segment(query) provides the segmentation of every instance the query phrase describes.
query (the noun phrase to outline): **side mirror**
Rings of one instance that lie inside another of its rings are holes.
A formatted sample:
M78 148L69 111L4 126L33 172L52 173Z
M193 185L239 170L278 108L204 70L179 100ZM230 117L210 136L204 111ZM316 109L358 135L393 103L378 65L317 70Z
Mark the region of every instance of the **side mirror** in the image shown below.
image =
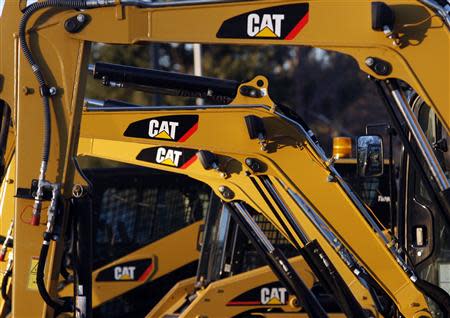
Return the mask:
M383 151L383 142L381 137L377 135L366 135L362 136L359 136L357 140L357 170L358 176L365 177L372 177L381 176L383 173L384 164Z

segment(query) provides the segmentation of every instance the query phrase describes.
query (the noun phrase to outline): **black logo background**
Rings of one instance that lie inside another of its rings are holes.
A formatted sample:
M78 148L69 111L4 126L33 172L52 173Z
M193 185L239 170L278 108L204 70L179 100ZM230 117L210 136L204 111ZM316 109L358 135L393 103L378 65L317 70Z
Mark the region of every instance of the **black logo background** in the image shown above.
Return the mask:
M266 284L256 287L241 294L233 299L227 303L227 306L246 306L250 305L267 306L274 306L270 304L265 304L265 305L261 303L261 288L270 288L268 289L284 287L281 283L277 282ZM286 298L290 297L288 291L286 294ZM275 305L276 307L280 305Z
M167 150L170 149L170 150L181 151L182 153L179 159L178 165L176 167L178 168L183 167L184 164L190 160L196 155L197 151L197 150L186 148L177 148L157 147L151 147L153 148L148 148L144 149L140 152L136 158L138 160L144 161L152 163L161 164L167 166L171 166L156 162L156 158L157 152L159 148L163 148Z
M308 13L309 7L309 3L302 3L298 4L294 4L281 6L271 7L250 12L231 18L225 21L217 33L217 38L228 38L245 39L249 38L254 39L284 39L306 14ZM256 12L260 17L264 14L284 14L285 16L283 22L282 20L281 34L280 38L264 37L250 37L247 33L247 23L248 15Z
M97 276L96 281L103 282L109 282L134 281L138 281L141 276L151 264L154 266L153 259L149 259L144 259L127 262L121 263L107 268L101 271ZM115 280L114 269L117 267L127 267L129 266L134 266L135 268L134 275L134 279L124 280ZM150 272L149 276L152 274Z
M154 137L150 137L148 133L149 131L149 124L150 120L157 120L161 125L161 121L176 122L180 123L176 129L175 138L173 141L178 141L190 130L198 123L198 115L175 115L173 116L163 116L150 118L131 123L128 127L124 133L124 136L128 137L143 138L147 139L164 140L172 140L168 139Z

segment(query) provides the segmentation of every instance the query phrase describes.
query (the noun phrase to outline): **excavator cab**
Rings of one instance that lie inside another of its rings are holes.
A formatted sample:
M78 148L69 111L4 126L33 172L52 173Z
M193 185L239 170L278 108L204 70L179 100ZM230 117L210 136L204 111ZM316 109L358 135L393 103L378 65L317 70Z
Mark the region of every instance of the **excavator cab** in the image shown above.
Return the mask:
M398 216L398 230L399 245L404 247L412 264L414 264L419 276L423 279L436 285L450 294L450 282L448 275L450 268L450 225L445 208L436 196L437 191L435 186L430 184L428 179L424 177L424 172L421 168L424 164L423 159L416 161L411 153L403 150L400 165L400 188L398 202L399 209ZM412 95L409 99L412 108L425 135L428 142L432 145L432 149L446 178L448 179L450 166L449 153L447 145L448 139L448 134L435 112L419 97ZM444 316L436 304L432 303L431 308L438 317ZM412 142L412 149L418 151L418 146Z

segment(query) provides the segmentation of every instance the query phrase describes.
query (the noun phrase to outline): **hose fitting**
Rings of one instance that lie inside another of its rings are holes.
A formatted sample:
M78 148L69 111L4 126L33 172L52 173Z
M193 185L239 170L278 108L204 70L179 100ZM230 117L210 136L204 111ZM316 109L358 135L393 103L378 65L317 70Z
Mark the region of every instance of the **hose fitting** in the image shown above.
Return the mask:
M39 175L38 185L35 196L34 197L35 201L34 201L31 221L31 225L36 226L40 225L40 219L43 199L45 190L53 187L52 184L45 180L45 174L46 164L43 162L41 166L40 177Z
M38 226L40 223L40 219L41 213L42 203L41 199L35 199L33 206L32 218L31 219L30 224L34 226Z
M56 218L56 214L58 205L58 201L61 187L60 184L52 184L52 196L50 205L47 210L47 219L46 232L53 234L54 227Z

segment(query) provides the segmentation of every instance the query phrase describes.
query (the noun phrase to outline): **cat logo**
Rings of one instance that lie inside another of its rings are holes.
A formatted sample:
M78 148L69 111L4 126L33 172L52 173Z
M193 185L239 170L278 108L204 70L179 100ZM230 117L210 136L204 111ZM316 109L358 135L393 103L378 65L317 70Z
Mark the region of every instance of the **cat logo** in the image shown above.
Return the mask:
M261 16L255 13L253 13L248 15L247 22L247 32L248 36L253 37L275 38L279 38L281 35L281 30L282 22L286 16L283 14L264 14Z
M182 151L172 149L168 149L161 147L157 149L156 156L156 162L160 164L178 167L181 155L182 155Z
M151 258L134 260L118 264L105 268L100 271L94 281L103 282L115 282L119 283L124 282L144 282L151 279L152 275L156 272L156 256L152 256Z
M142 119L131 123L124 132L124 136L128 137L160 140L180 142L184 142L192 136L194 135L198 128L199 116L197 115L175 115L173 116L162 116Z
M309 3L293 3L287 5L277 6L273 6L243 13L225 20L216 34L217 38L248 39L260 40L264 39L275 40L294 40L302 30L308 23L309 19Z
M118 281L121 280L135 280L135 271L136 267L134 266L118 266L114 268L114 279Z
M283 287L275 287L271 288L262 288L261 291L261 304L266 305L282 305L286 304L287 298L287 289Z
M148 133L149 137L154 138L165 139L174 140L176 135L176 130L180 123L176 122L166 121L161 121L161 122L155 119L153 119L149 121L149 128Z
M175 149L160 147L152 147L144 149L137 155L136 159L139 160L173 167L181 169L185 169L195 162L197 158L196 154L198 150L186 148L175 148Z

